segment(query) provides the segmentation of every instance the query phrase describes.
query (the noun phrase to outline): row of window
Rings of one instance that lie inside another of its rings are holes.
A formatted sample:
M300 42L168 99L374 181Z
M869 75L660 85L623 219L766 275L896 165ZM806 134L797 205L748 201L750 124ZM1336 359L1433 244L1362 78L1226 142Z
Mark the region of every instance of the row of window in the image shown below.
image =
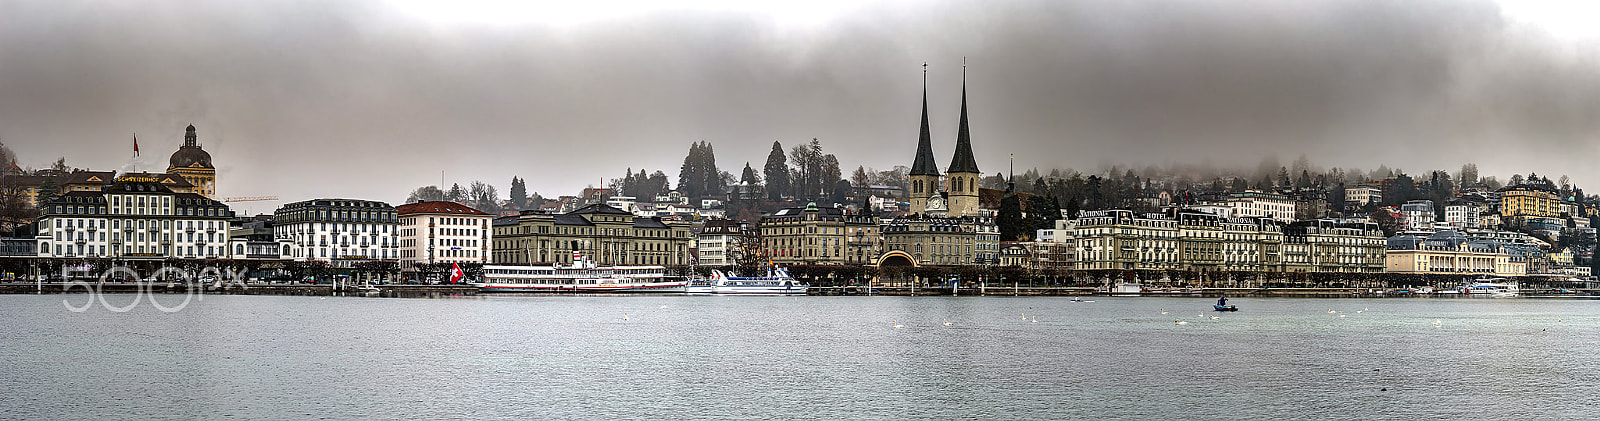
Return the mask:
M226 227L225 222L213 220L203 221L183 221L161 220L160 229L173 229L175 221L177 229L193 229L220 230ZM107 224L105 219L78 219L54 218L54 228L94 228L105 229ZM148 227L155 228L157 221L111 219L110 224L112 230L120 230L125 226L142 230Z
M320 247L314 248L306 247L295 250L294 257L299 258L309 258L313 257L328 258L331 251L334 258L351 257L357 257L375 259L390 259L397 258L398 254L386 249L378 249L374 250L364 249L352 249ZM316 253L312 254L311 250L316 250Z
M225 248L218 246L177 246L175 255L173 251L173 246L163 246L159 248L153 245L149 246L141 245L128 245L122 247L122 254L139 254L156 253L179 257L219 257ZM56 244L54 248L54 255L59 256L110 256L106 245L86 245ZM50 251L49 243L40 243L40 250ZM244 246L240 245L238 251L242 254ZM117 247L112 247L108 250L117 251Z
M226 233L207 232L199 233L189 232L191 233L178 233L178 241L189 242L212 243L226 241ZM107 241L107 232L94 233L78 232L75 239L82 241L98 241L103 242ZM57 241L69 241L74 240L72 234L56 231L53 238ZM128 241L135 241L142 242L146 241L146 233L140 232L136 234L128 234ZM121 233L112 231L109 238L111 242L118 242L122 241ZM161 241L171 241L172 233L162 233ZM152 241L157 237L152 233L148 238Z

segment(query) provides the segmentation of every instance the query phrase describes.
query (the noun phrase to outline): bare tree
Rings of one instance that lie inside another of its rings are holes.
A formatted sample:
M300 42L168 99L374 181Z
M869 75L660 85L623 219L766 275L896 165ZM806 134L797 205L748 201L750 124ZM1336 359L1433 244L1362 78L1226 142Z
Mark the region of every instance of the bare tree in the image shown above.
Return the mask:
M495 187L489 184L475 180L470 185L467 195L467 204L477 210L493 214L498 214L501 208L500 204L501 200Z

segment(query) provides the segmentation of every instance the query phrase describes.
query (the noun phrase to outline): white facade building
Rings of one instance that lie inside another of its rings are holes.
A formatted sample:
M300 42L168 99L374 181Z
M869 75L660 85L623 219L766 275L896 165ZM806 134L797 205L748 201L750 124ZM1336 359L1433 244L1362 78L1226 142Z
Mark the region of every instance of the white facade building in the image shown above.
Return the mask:
M697 265L702 266L723 266L740 264L737 260L746 230L752 229L746 224L724 219L706 221L702 230L697 236L696 246L698 258Z
M352 199L316 199L283 205L274 212L274 232L280 238L290 239L293 259L297 261L318 260L322 261L343 260L398 260L397 219L395 208L383 202Z
M154 179L141 177L123 177L98 191L75 191L66 193L40 207L41 216L38 222L37 251L39 257L145 259L188 258L195 259L228 257L230 211L226 205L193 193L174 193Z
M455 202L433 201L414 203L398 206L396 212L399 218L399 257L402 272L416 271L416 264L453 263L471 263L482 264L491 263L492 249L492 215Z
M1040 229L1036 231L1034 240L1037 242L1047 242L1067 244L1072 244L1074 239L1074 232L1077 226L1077 219L1059 219L1054 222L1054 229Z
M1445 207L1445 222L1454 228L1459 230L1468 229L1475 229L1479 228L1480 215L1478 207L1467 205L1453 205Z
M1285 196L1269 193L1250 191L1249 192L1232 194L1227 200L1226 204L1232 211L1224 217L1242 218L1247 217L1255 217L1268 218L1285 222L1295 221L1295 201Z
M1425 232L1432 232L1433 225L1436 220L1436 215L1433 202L1429 200L1413 200L1401 205L1400 212L1404 216L1401 228L1402 231Z
M1356 186L1345 189L1345 201L1349 203L1357 203L1363 206L1375 201L1381 201L1382 197L1381 190L1376 187L1368 186Z

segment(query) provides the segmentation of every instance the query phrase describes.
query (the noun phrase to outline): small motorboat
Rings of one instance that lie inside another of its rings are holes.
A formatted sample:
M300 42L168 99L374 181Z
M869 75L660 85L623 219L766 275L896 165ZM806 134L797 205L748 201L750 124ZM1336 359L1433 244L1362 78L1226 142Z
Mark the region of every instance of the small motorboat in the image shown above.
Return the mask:
M1215 311L1238 311L1237 306L1233 305L1224 306L1213 304Z

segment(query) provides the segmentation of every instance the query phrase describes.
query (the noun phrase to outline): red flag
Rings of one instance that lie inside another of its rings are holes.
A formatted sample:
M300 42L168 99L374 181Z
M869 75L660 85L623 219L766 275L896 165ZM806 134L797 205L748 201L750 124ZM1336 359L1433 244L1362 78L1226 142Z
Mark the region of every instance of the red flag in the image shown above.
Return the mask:
M460 267L458 263L453 263L453 268L451 272L450 282L453 284L457 283L464 277L464 273Z
M138 148L136 133L133 136L133 150L135 154L135 156L139 156L139 146Z

